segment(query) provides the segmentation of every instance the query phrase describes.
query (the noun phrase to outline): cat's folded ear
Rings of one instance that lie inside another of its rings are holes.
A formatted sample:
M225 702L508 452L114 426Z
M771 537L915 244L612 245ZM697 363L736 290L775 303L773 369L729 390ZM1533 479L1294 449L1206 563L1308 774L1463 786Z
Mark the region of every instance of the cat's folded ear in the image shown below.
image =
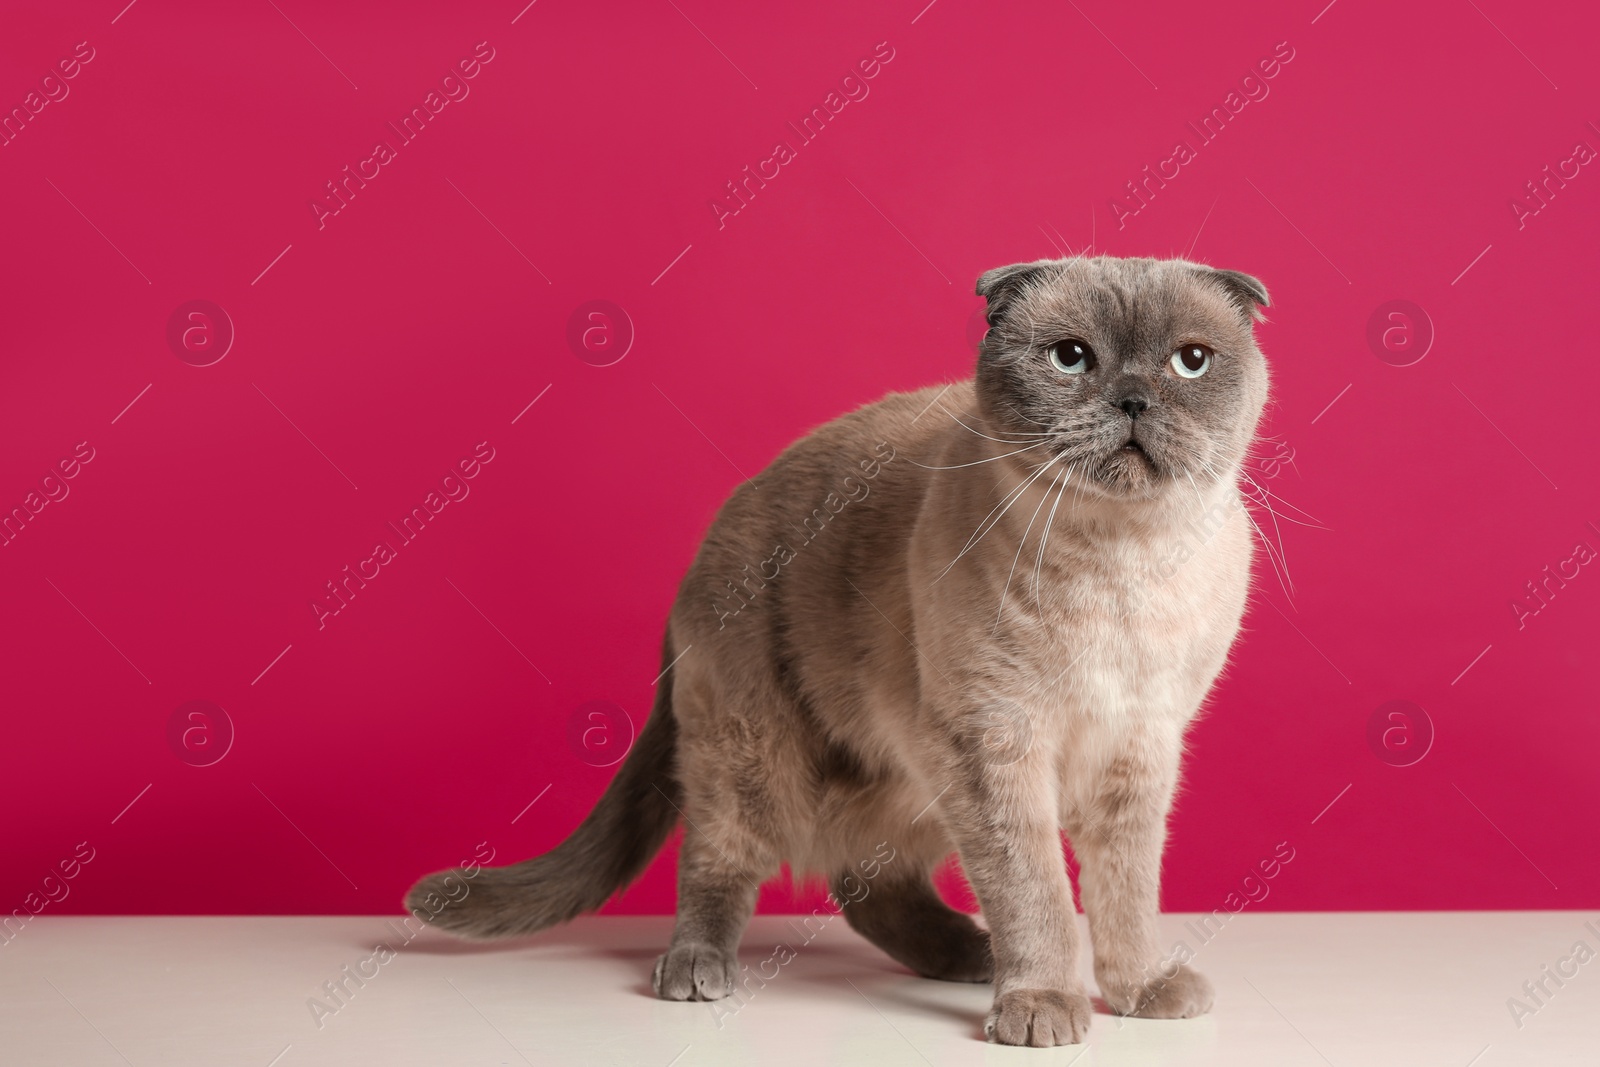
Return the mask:
M1263 283L1253 276L1233 270L1206 268L1205 273L1220 283L1224 291L1246 317L1247 321L1265 319L1261 308L1271 306L1268 293Z
M991 327L996 325L1004 314L1007 307L1024 288L1044 275L1049 270L1060 266L1056 261L1046 259L1027 263L1021 263L991 269L978 277L975 292L987 300L986 319Z

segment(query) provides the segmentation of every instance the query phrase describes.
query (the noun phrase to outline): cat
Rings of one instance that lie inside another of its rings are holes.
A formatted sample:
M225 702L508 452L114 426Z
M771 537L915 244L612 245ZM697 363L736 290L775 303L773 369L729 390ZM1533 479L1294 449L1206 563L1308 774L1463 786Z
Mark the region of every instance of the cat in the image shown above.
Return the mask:
M1269 296L1256 278L1187 261L1104 257L1032 261L990 270L977 279L988 322L973 380L887 396L806 435L723 504L682 584L667 625L656 704L620 771L584 822L552 852L510 867L431 874L408 893L407 907L460 937L491 938L531 933L596 908L638 875L682 819L676 927L652 974L655 993L668 1000L718 1000L738 982L737 948L762 884L781 869L827 877L848 924L910 970L933 979L994 983L995 997L983 1028L990 1042L1041 1047L1082 1041L1092 1009L1078 970L1079 938L1061 831L1077 855L1099 990L1112 1012L1154 1018L1194 1017L1211 1009L1212 985L1188 965L1164 958L1157 941L1160 865L1186 728L1199 712L1237 636L1249 585L1253 542L1238 482L1268 395L1268 368L1252 331ZM956 851L985 925L940 900L929 873Z

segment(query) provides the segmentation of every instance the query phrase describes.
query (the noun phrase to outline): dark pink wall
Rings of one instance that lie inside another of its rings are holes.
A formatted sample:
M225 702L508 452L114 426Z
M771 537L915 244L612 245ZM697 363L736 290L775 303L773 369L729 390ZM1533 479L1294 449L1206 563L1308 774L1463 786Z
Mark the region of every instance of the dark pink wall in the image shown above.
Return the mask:
M959 0L769 6L706 0L599 5L550 0L450 5L137 3L110 1L12 10L0 43L0 105L37 108L1 150L5 381L0 393L0 507L40 508L0 550L5 660L2 911L22 906L63 860L76 874L51 912L365 912L393 910L410 879L490 844L504 860L551 848L604 788L626 722L589 729L585 703L612 701L637 723L649 707L661 625L677 581L723 494L805 429L880 395L968 374L979 271L1087 245L1112 254L1184 254L1265 278L1276 305L1260 334L1277 382L1259 481L1325 529L1261 520L1286 557L1292 588L1265 563L1233 666L1194 742L1168 863L1167 906L1213 909L1285 841L1295 857L1266 884L1265 908L1564 908L1600 906L1595 639L1600 622L1599 528L1594 297L1600 182L1592 12L1528 13L1510 3L1172 4L1157 14L1107 2L982 6ZM409 144L389 129L481 42L493 55ZM875 50L891 55L811 144L790 129ZM403 546L389 528L478 449L485 457L417 539ZM312 602L383 539L396 556L321 628ZM396 152L335 215L309 205L382 139ZM607 301L620 361L569 344L569 321L589 301ZM795 154L735 215L709 203L783 141ZM669 910L672 864L666 857L614 909ZM1241 109L1210 144L1186 124L1230 102ZM40 83L83 40L94 55L66 82ZM1148 166L1171 176L1142 206L1125 189Z

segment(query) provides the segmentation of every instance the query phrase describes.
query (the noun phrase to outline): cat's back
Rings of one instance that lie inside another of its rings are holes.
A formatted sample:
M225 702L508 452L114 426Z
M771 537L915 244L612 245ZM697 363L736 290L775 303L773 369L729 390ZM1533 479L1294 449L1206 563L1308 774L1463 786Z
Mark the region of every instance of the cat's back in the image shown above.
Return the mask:
M972 382L968 380L904 392L894 392L818 426L786 448L758 477L740 487L730 502L746 492L770 486L776 493L805 484L821 484L854 473L852 467L866 472L859 460L894 452L896 462L903 454L920 458L927 453L949 420L946 411L965 409L972 401Z
M697 630L709 620L713 629L724 629L733 617L769 605L772 582L793 583L800 574L830 572L841 577L897 554L908 537L922 503L930 460L951 420L946 411L968 410L973 400L971 380L888 395L819 426L786 448L761 473L737 486L717 514L684 581L674 618Z

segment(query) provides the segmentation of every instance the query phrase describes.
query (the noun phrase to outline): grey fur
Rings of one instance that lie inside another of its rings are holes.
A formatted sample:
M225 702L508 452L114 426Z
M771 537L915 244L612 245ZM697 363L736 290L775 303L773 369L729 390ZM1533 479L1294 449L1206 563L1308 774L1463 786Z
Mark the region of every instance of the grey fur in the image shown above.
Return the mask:
M678 725L672 713L670 667L674 654L669 640L663 652L665 674L659 684L655 706L623 766L580 826L553 851L513 866L480 869L473 878L458 868L437 872L422 879L406 893L405 909L425 917L431 910L425 904L429 897L451 901L430 918L432 924L466 939L493 939L533 933L596 909L644 870L675 825L682 792L673 771ZM466 895L459 898L449 890L448 880L469 886Z
M853 901L841 875L835 875L830 886L834 899L849 902L841 909L851 927L899 962L923 977L960 982L986 982L992 979L993 961L988 934L967 915L952 909L939 898L924 870L886 873L879 881L866 886L867 894Z
M1163 960L1155 934L1161 854L1187 726L1198 713L1235 637L1248 586L1251 546L1237 482L1268 392L1267 368L1250 329L1267 292L1255 278L1187 262L1099 257L1024 263L982 275L991 321L974 380L888 397L825 425L792 446L723 505L683 583L669 619L666 651L689 649L668 675L644 733L593 814L550 855L492 872L436 921L470 937L529 932L597 906L638 872L682 813L677 927L652 983L664 999L725 997L738 980L736 949L760 885L783 865L839 884L887 842L895 859L842 910L855 929L918 973L958 980L994 980L997 995L984 1029L994 1042L1045 1045L1081 1041L1091 1013L1077 970L1077 923L1059 835L1065 829L1080 860L1100 991L1115 1012L1173 1018L1209 1010L1211 986L1190 968ZM926 877L954 849L982 907L987 932L936 900ZM1071 337L1092 345L1099 362L1087 374L1065 375L1048 361L1048 346ZM1216 350L1204 375L1186 379L1168 362L1177 346L1194 342Z

